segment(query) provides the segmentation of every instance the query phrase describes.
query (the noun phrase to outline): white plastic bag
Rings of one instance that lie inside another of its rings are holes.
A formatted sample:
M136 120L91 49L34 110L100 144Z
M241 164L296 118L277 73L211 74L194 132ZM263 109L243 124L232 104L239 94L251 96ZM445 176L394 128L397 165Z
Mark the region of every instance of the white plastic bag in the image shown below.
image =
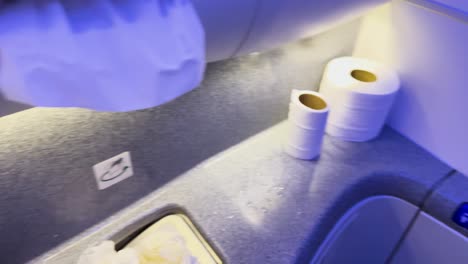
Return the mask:
M189 0L56 0L54 1L23 1L11 4L0 10L0 90L8 99L36 106L65 107L80 107L104 111L127 111L152 107L165 103L197 87L203 78L205 62L204 32L196 13Z

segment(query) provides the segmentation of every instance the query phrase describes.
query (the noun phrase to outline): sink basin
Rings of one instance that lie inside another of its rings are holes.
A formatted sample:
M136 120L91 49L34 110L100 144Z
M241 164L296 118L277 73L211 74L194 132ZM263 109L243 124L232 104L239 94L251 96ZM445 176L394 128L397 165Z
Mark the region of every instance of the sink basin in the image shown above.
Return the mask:
M468 258L468 239L462 235L425 213L416 206L396 197L386 196L376 196L364 200L352 207L338 222L323 242L310 264L341 263L393 263L397 264L438 263L465 263Z

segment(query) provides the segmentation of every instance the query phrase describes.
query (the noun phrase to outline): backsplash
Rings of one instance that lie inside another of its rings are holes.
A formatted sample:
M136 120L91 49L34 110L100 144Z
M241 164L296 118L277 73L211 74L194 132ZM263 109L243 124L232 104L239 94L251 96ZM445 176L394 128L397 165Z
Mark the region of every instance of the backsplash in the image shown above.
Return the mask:
M468 164L465 159L468 154L468 124L463 121L468 110L466 100L468 96L467 87L468 79L466 73L468 66L466 43L468 42L468 13L462 9L468 10L467 1L416 1L394 0L391 4L385 5L371 12L364 17L354 53L355 56L364 57L383 62L398 71L401 79L401 91L396 100L388 120L389 125L400 133L459 171L468 176ZM372 42L366 41L370 38L374 38Z
M0 233L5 239L0 240L0 253L14 260L25 261L48 250L106 218L147 194L157 189L207 158L285 119L291 89L316 89L326 62L332 58L351 54L359 21L355 21L312 38L289 44L281 48L209 64L201 87L165 105L147 110L124 113L102 113L79 109L34 108L0 118ZM93 165L128 150L132 157L134 176L105 190L99 191L94 178L92 169ZM33 232L23 232L24 225L32 225L36 227Z

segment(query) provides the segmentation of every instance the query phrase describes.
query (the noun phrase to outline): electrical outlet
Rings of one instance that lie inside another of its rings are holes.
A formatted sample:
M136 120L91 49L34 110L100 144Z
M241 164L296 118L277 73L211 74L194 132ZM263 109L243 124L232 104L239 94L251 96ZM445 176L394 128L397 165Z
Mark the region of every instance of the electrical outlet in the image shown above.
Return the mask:
M133 168L131 163L130 152L125 152L106 160L101 162L93 166L93 169L95 177L99 190L103 190L132 176L133 176Z

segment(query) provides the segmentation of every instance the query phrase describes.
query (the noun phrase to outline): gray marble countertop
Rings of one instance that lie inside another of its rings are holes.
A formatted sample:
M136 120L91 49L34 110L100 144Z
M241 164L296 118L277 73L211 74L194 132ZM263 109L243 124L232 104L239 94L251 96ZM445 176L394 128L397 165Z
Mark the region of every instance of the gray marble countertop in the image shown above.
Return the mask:
M123 231L138 228L139 219L148 219L167 208L180 208L186 212L223 259L228 263L300 263L308 261L328 232L343 213L358 201L373 195L393 195L419 206L430 189L441 179L450 172L451 168L444 164L410 141L388 128L384 130L378 139L363 143L345 142L326 136L320 158L315 161L304 161L291 158L283 152L281 143L287 129L284 121L207 160L130 206L55 249L36 259L31 263L75 263L80 253L88 246L101 240L118 237Z

